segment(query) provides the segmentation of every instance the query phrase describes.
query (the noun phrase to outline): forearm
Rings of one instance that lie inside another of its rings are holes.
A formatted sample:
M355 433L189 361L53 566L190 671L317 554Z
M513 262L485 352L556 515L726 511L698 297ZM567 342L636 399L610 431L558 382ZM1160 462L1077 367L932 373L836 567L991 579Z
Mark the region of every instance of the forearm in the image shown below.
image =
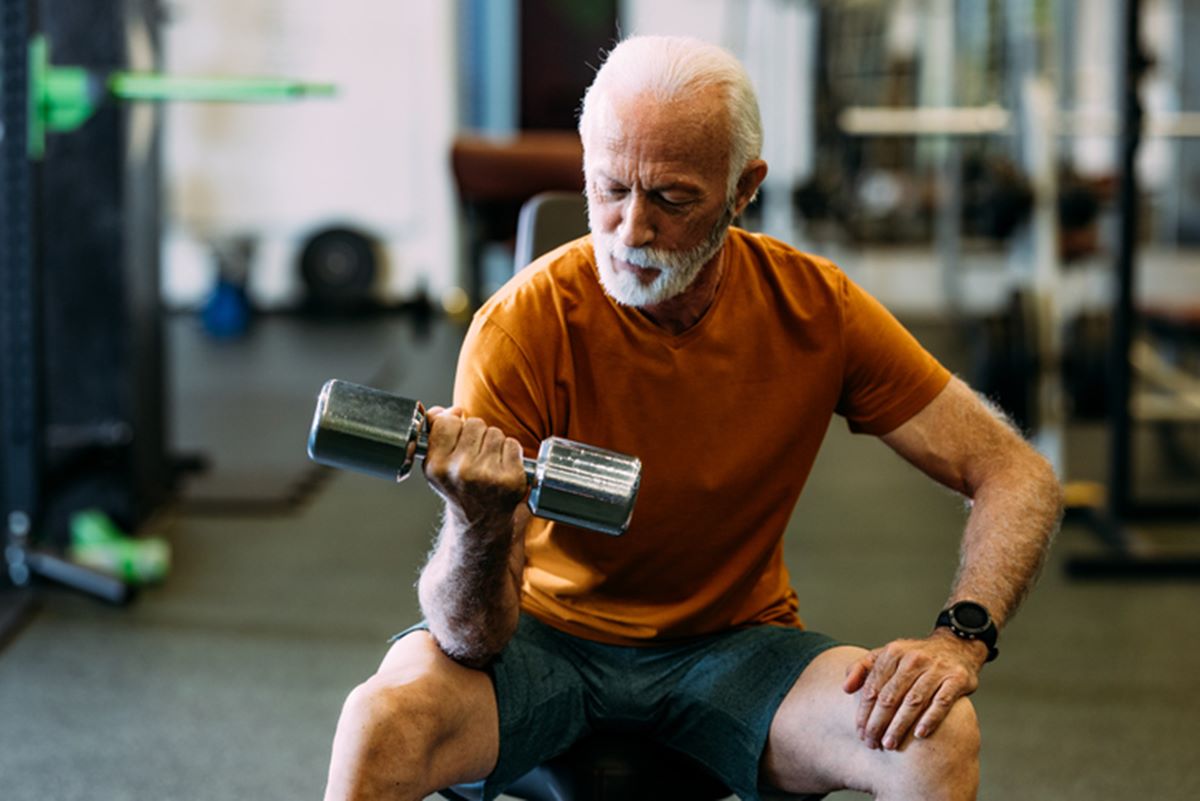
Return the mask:
M954 378L938 397L912 419L884 437L885 442L936 480L970 498L971 508L962 541L959 567L949 602L972 600L986 607L998 627L1010 619L1034 583L1043 564L1061 516L1061 488L1048 462L1020 438L1019 434L961 381ZM897 640L869 653L854 666L842 688L849 693L861 692L857 721L862 738L875 747L898 748L910 730L920 737L932 736L958 699L977 689L980 670L988 657L988 646L982 641L961 639L945 627L938 627L931 636L916 640Z
M450 658L472 667L481 667L502 650L515 631L519 614L520 579L524 558L522 525L517 516L466 523L447 511L433 553L421 574L418 584L418 596L422 611L439 646Z
M959 565L950 601L973 600L985 605L999 626L1010 619L1035 583L1061 519L1062 511L1061 487L1048 462L1027 446L975 489L962 542Z

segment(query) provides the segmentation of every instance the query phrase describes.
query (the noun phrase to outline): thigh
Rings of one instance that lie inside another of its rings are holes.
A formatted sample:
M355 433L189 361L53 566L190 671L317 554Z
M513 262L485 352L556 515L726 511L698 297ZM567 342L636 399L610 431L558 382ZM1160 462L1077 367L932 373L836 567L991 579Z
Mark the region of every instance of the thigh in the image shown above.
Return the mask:
M779 626L759 626L725 634L697 646L697 653L689 654L682 648L683 674L673 678L663 718L655 726L654 736L668 745L687 754L705 766L741 798L757 798L761 758L776 711L793 688L798 677L822 654L837 646L837 642L820 633Z
M443 655L423 623L399 635L379 671L400 686L418 680L425 689L434 686L447 705L439 714L439 762L433 774L444 779L438 787L452 787L468 798L491 798L532 769L566 750L588 731L584 682L575 663L580 657L570 638L523 614L516 633L501 653L483 671L464 668Z
M585 657L579 650L575 639L523 614L516 634L500 655L488 668L494 682L498 712L499 750L494 769L487 778L482 797L491 798L532 769L565 751L590 730L587 712L587 691L577 663Z
M516 634L497 658L483 670L468 669L444 655L423 623L397 636L372 682L382 682L405 695L433 699L433 704L397 705L409 719L404 724L425 727L424 740L433 742L427 773L437 787L456 787L470 798L492 798L525 773L567 749L588 731L582 681L573 661L578 658L567 637L523 614ZM413 709L430 711L413 717Z

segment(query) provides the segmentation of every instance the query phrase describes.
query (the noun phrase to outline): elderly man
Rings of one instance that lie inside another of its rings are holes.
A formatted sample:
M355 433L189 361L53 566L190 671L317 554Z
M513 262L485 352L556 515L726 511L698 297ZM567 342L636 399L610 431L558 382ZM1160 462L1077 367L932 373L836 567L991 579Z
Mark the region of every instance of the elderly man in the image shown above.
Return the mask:
M580 121L591 235L540 258L492 298L476 316L460 355L453 410L434 410L425 473L446 502L443 526L418 588L426 623L397 638L376 674L350 694L336 732L327 799L419 799L441 787L482 780L486 797L595 728L635 729L699 759L743 799L757 799L760 784L800 793L855 787L886 799L966 799L977 791L979 734L969 696L995 650L996 631L1011 617L1040 568L1060 512L1059 488L1046 462L918 344L886 311L828 262L731 226L766 176L756 100L742 67L722 49L684 38L632 38L614 48L587 93ZM783 560L781 535L835 412L856 431L874 434L922 471L973 501L946 610L930 610L931 635L866 651L803 628ZM641 456L645 474L633 525L625 537L611 538L528 517L521 457L549 435L561 435Z

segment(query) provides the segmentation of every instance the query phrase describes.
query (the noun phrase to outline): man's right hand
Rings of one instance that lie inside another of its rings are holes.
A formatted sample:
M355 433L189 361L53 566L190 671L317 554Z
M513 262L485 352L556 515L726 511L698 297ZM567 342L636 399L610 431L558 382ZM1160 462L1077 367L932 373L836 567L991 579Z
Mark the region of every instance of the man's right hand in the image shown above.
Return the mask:
M428 482L446 502L448 511L464 526L489 528L510 520L527 492L527 482L522 462L522 448L518 441L479 418L467 417L461 409L433 407L427 413L431 427L423 467Z

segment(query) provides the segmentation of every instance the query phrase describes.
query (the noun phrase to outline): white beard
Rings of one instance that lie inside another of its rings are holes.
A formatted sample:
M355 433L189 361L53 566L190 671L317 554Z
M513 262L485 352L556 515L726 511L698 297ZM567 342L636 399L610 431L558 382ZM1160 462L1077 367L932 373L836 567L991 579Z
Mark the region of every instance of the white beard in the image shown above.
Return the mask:
M592 225L592 240L601 283L606 293L619 304L634 307L652 306L671 299L685 292L694 282L703 267L720 251L733 218L731 206L715 224L707 239L688 251L673 251L648 247L630 248L619 243L614 234L596 232L596 227ZM660 272L651 282L643 283L633 272L616 269L613 263L614 258L639 267L656 269Z

